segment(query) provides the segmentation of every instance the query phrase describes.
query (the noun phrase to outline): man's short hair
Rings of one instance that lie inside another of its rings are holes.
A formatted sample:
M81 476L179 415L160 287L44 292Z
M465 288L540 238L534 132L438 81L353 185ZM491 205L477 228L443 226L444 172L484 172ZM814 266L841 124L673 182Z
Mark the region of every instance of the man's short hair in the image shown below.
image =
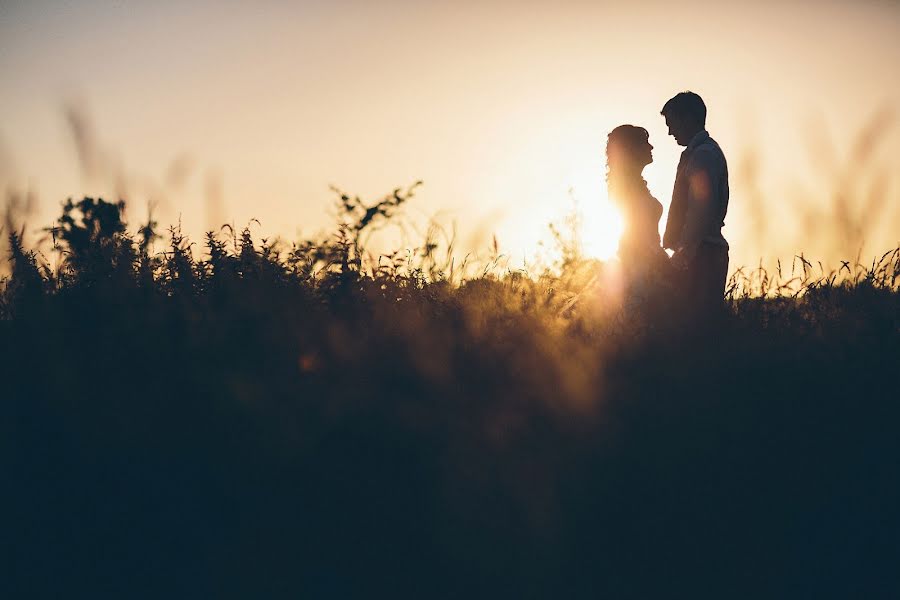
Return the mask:
M665 103L660 114L664 116L669 116L679 118L686 118L705 127L705 123L707 111L705 104L699 95L690 91L686 91L677 94Z

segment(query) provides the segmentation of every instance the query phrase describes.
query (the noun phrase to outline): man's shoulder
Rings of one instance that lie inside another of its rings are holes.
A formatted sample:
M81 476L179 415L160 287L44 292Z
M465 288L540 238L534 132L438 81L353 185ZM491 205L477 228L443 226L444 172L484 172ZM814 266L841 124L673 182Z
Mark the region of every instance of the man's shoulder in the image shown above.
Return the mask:
M718 144L711 138L710 138L696 147L691 154L691 163L698 164L725 163L725 158L724 153Z

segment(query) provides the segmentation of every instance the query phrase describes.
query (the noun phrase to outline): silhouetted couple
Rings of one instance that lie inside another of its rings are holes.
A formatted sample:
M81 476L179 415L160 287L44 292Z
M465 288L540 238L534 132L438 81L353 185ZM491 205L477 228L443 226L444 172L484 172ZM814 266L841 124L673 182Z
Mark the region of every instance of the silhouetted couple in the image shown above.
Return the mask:
M722 308L728 264L728 244L721 232L728 206L729 194L727 163L722 150L705 129L706 106L698 94L683 91L666 102L661 111L670 132L678 144L685 147L679 162L664 234L661 245L658 227L663 205L651 195L642 174L644 167L652 162L652 148L647 130L631 125L621 125L609 133L607 145L607 178L609 197L620 209L624 222L624 231L619 244L618 255L625 275L628 293L633 298L651 295L665 289L674 289L686 308L700 314ZM674 251L670 260L663 247Z

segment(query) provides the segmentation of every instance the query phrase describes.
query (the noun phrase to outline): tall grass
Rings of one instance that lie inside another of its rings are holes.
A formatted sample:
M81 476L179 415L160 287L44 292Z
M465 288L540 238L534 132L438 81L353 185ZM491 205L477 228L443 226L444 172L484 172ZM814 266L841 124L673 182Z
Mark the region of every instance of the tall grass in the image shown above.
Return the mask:
M375 256L366 251L367 233L415 194L415 185L370 205L339 192L340 223L332 235L286 245L226 227L195 245L174 225L163 239L152 221L131 233L123 219L124 205L89 199L67 203L53 228L54 258L28 250L14 231L10 238L12 270L0 293L3 393L0 409L0 470L4 475L5 596L370 597L374 595L449 597L873 597L896 590L894 570L900 536L896 368L900 361L900 249L864 265L853 260L832 274L803 256L776 271L738 269L729 283L725 316L711 330L683 320L669 292L635 302L623 296L613 266L562 252L565 261L539 272L505 269L498 248L487 261L458 263L435 231L416 249Z

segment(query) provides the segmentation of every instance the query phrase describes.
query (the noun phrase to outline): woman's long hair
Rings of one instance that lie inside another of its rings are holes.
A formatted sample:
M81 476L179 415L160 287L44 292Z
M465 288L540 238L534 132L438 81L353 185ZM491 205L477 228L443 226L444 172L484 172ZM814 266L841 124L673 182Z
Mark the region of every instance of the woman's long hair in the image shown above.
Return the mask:
M647 184L641 174L644 164L639 164L642 150L648 143L649 135L646 129L637 126L625 124L617 127L609 133L606 149L607 167L606 179L610 199L617 204L626 200L630 193L636 190L647 191Z

